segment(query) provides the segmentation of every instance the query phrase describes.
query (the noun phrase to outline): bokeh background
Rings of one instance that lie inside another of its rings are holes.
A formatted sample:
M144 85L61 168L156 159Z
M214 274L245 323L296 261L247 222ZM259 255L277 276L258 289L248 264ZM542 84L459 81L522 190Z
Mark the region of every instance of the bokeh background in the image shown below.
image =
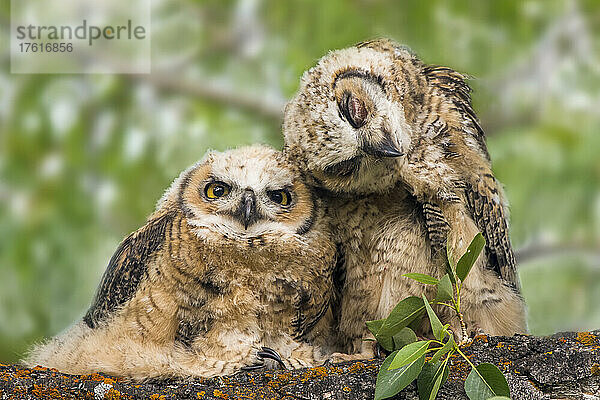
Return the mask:
M10 75L8 51L9 1L1 3L0 78L0 362L15 362L32 342L59 332L85 312L109 259L121 239L144 222L159 197L178 172L201 157L208 148L221 150L260 141L281 147L281 108L297 88L301 74L330 49L342 48L366 39L386 36L408 45L428 63L449 65L472 76L473 99L487 136L496 174L505 185L512 207L512 241L518 252L524 294L528 304L531 333L543 335L563 330L600 329L600 9L597 0L457 1L337 0L273 1L251 0L223 1L156 0L152 2L152 75Z

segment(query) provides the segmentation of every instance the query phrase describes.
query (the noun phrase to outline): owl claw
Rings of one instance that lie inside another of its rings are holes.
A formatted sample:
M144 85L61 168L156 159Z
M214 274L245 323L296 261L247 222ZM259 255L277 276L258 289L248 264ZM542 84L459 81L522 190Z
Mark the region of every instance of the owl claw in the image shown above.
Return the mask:
M268 347L262 347L260 351L257 353L259 357L264 358L275 360L282 368L283 369L287 369L283 361L278 353L274 350Z
M249 365L241 367L241 370L244 371L252 371L263 368L264 367L264 363L261 363L257 364Z
M389 352L382 347L378 342L377 345L375 347L375 358L379 358L378 359L384 358L390 354L390 352Z

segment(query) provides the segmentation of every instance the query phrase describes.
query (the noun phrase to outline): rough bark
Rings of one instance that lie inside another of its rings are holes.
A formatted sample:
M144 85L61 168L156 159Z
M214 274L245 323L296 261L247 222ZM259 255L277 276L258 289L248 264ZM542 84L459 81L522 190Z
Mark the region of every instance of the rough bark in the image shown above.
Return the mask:
M0 365L0 399L165 399L373 399L376 376L381 360L325 365L321 367L288 371L267 371L237 374L231 377L180 381L161 381L138 384L99 374L80 376L66 375L54 370L39 367L28 369L13 365ZM496 337L478 336L471 344L464 347L463 351L474 363L493 362L505 373L514 399L600 399L600 330L592 332L559 334L548 337L518 336L512 337ZM452 361L450 379L441 389L437 399L467 400L463 387L463 382L470 369L467 363L456 356ZM396 399L418 399L414 382L398 395Z

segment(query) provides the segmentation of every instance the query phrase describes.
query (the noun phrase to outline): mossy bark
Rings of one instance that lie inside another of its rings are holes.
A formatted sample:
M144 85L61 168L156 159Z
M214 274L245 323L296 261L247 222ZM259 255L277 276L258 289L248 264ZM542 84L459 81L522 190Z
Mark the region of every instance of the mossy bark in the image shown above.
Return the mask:
M329 364L321 367L288 371L265 371L239 374L226 378L159 381L137 384L99 374L80 376L66 375L54 370L38 367L30 370L16 365L0 365L0 399L244 399L373 399L376 376L381 360L370 360L363 362ZM592 332L559 334L548 337L518 336L512 337L495 337L479 336L469 345L463 348L465 353L474 363L491 362L497 365L507 376L513 399L525 400L534 399L600 399L600 330ZM463 387L464 380L469 372L469 365L458 357L452 357L449 381L439 390L438 399L467 400ZM396 399L419 399L414 382L398 395Z

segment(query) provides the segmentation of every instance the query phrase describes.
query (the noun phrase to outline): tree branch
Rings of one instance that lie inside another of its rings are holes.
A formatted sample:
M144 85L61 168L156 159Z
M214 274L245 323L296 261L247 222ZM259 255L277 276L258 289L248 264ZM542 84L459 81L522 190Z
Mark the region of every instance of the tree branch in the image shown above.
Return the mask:
M286 103L285 99L272 99L244 93L236 89L203 81L186 82L171 74L154 72L146 75L130 75L131 78L140 82L146 82L160 90L169 91L190 95L210 102L214 102L242 109L249 112L254 113L278 123L282 121L284 108Z
M274 399L373 399L376 376L382 360L367 361L325 365L321 367L284 371L269 371L242 373L229 377L206 379L156 381L137 384L99 374L80 376L66 375L54 370L39 367L28 369L13 365L0 365L0 399L78 398L90 399L115 398L140 399L144 398L185 399L265 398ZM600 330L592 332L559 334L542 338L530 336L499 337L477 336L472 344L460 347L474 364L489 362L496 364L506 375L513 399L597 399L600 394ZM450 359L450 374L448 382L442 386L437 399L467 400L464 388L464 381L470 370L469 364L456 355ZM414 382L399 394L396 399L418 399L416 386Z
M554 257L561 256L579 256L590 260L594 263L600 265L600 249L575 243L533 243L515 251L515 256L518 264L522 264L530 261Z

